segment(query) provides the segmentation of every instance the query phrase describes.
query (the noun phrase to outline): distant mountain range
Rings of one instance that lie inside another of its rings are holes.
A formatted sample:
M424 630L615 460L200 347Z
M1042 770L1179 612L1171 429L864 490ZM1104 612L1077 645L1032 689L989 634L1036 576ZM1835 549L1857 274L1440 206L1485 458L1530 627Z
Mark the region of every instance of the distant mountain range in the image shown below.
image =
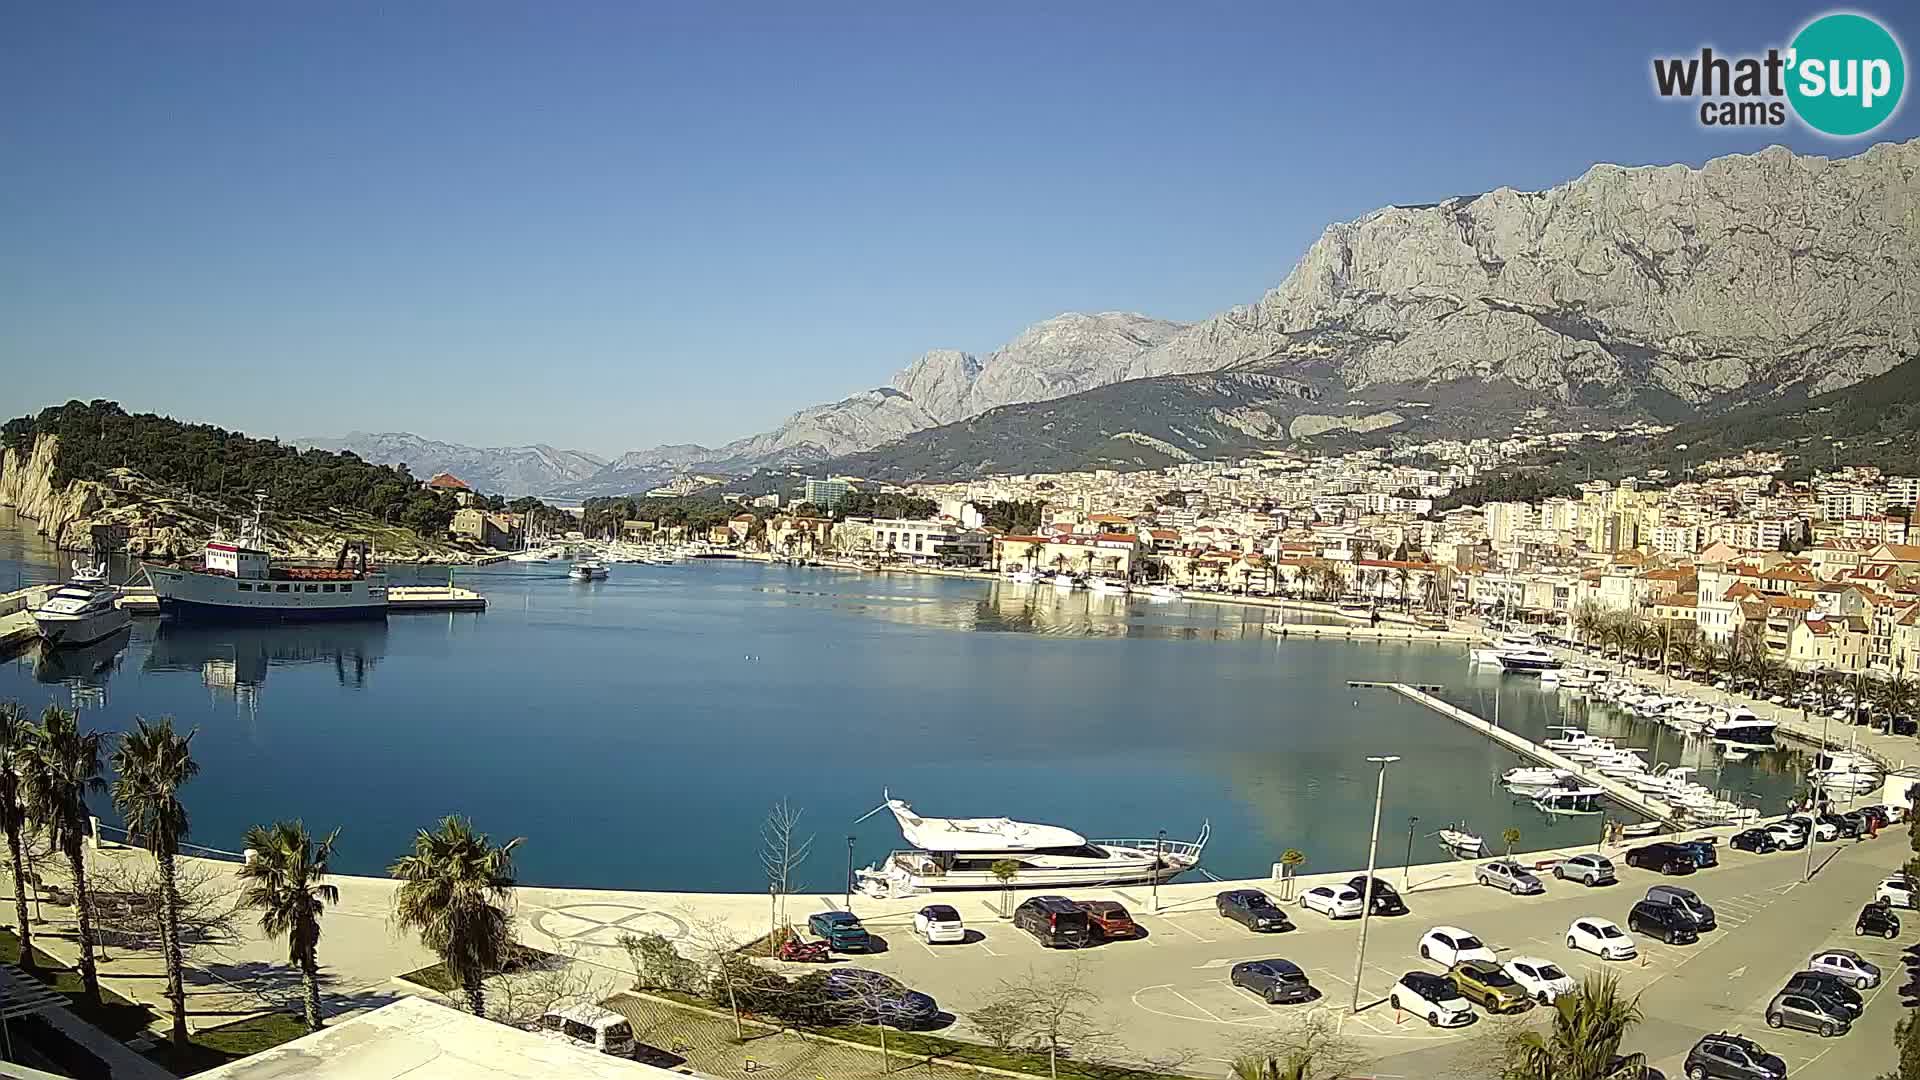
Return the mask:
M1506 188L1421 206L1392 206L1328 228L1281 284L1258 301L1189 326L1130 313L1066 314L1032 326L984 360L952 349L927 352L882 387L798 412L779 428L717 447L663 446L607 461L546 447L475 450L392 435L324 441L386 464L403 450L417 475L445 468L482 487L571 496L644 490L679 472L799 467L908 481L1089 466L1138 467L1310 440L1391 439L1498 433L1523 420L1553 426L1648 418L1682 421L1751 403L1831 391L1883 373L1920 352L1920 139L1838 159L1796 155L1781 147L1715 159L1702 168L1596 166L1579 178L1541 193Z

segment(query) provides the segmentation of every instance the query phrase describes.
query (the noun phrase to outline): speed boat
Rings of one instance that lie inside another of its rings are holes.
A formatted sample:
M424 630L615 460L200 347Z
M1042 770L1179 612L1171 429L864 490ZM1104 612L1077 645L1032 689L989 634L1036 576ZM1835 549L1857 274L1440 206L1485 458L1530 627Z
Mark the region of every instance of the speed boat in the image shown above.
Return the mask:
M1516 674L1528 674L1537 675L1547 671L1560 669L1564 663L1551 652L1537 646L1529 646L1521 649L1505 650L1496 653L1496 659L1504 673Z
M589 559L576 562L570 567L568 577L577 581L589 581L606 579L609 573L607 567L602 563L596 560Z
M905 801L889 797L865 817L885 811L892 814L911 849L893 851L881 862L855 872L861 890L876 896L904 896L926 891L1018 887L1056 889L1165 882L1198 866L1211 829L1205 823L1195 841L1159 839L1090 840L1065 827L999 818L949 818L920 815ZM995 867L1012 862L1012 878L1002 878Z
M1778 722L1761 718L1747 708L1735 706L1718 715L1709 722L1708 732L1712 738L1718 741L1764 747L1773 745Z

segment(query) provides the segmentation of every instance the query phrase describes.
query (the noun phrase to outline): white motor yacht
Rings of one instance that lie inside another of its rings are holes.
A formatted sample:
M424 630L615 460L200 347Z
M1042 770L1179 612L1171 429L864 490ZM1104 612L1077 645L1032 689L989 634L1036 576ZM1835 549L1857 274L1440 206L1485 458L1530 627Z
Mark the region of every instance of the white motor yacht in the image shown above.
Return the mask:
M1170 584L1163 583L1154 585L1147 589L1147 594L1150 599L1158 601L1166 601L1184 599L1184 591L1178 587Z
M1564 665L1553 653L1537 646L1529 646L1521 649L1505 650L1496 653L1496 659L1504 673L1525 674L1537 675L1549 670L1559 669Z
M104 639L126 627L130 620L129 613L118 605L120 590L109 582L107 565L87 566L75 560L73 579L57 589L40 605L30 612L42 639L52 646L80 646Z
M590 581L607 579L609 572L605 564L593 559L587 559L576 562L570 567L568 577L577 581Z
M1470 659L1475 663L1495 664L1499 662L1499 655L1504 652L1514 652L1537 648L1537 644L1531 636L1509 633L1494 639L1487 645L1474 647L1470 651Z
M1723 711L1716 710L1716 715L1710 720L1708 730L1712 738L1725 742L1746 744L1750 746L1772 746L1778 722L1761 718L1745 707L1736 706Z
M1548 739L1542 744L1548 749L1565 753L1571 750L1591 746L1597 739L1582 728L1567 726L1555 726L1548 729L1563 733Z
M1055 589L1069 591L1080 587L1081 583L1068 571L1059 571L1052 575L1051 583Z
M1544 767L1515 767L1502 774L1502 783L1517 792L1525 792L1553 787L1565 780L1572 778L1573 774L1563 769Z
M1590 815L1600 812L1599 802L1605 793L1600 787L1575 782L1569 782L1560 786L1540 792L1533 800L1537 808L1548 813L1561 814Z
M890 811L912 849L894 851L882 861L855 873L862 890L875 895L907 895L928 890L1005 888L992 869L997 862L1010 861L1018 866L1012 883L1024 888L1091 887L1163 882L1198 866L1211 829L1205 824L1194 842L1159 839L1092 840L1064 827L996 818L945 818L919 815L906 801L889 797L871 814Z
M1123 580L1096 575L1087 579L1087 586L1090 591L1098 593L1119 594L1123 595L1129 592L1129 585Z

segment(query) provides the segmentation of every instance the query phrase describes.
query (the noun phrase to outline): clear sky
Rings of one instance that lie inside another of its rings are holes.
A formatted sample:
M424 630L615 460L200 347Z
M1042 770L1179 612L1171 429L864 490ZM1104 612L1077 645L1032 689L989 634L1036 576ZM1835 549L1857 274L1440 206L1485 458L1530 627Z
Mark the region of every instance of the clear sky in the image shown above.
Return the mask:
M0 410L8 416L80 396L288 437L393 429L486 446L537 441L607 453L664 442L724 440L772 426L794 409L880 383L928 347L989 351L1032 322L1069 310L1134 310L1187 321L1251 299L1278 283L1325 224L1392 202L1425 202L1502 185L1545 188L1597 163L1687 163L1776 143L1835 156L1920 133L1913 102L1869 140L1832 141L1799 127L1713 131L1651 91L1651 56L1783 45L1822 5L1729 4L1489 5L1057 4L1045 19L974 3L964 16L884 14L928 5L545 3L187 3L13 4L0 13ZM1920 14L1888 3L1861 8L1895 29L1913 59Z

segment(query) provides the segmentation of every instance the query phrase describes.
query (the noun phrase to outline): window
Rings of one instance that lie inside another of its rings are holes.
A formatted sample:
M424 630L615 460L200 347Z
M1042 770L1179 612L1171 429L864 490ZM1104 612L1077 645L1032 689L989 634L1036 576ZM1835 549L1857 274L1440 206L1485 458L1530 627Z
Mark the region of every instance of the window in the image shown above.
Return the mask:
M275 586L275 593L286 593L291 591L289 584L280 584Z
M321 587L321 591L324 593L334 593L336 588L334 584L326 584Z
M304 587L304 591L308 593L317 593L319 590L319 586L315 584L308 584Z
M242 582L237 585L238 591L252 591L253 586L250 584Z
M564 1024L564 1031L569 1037L592 1044L595 1040L595 1034L592 1028L587 1025L571 1019L567 1019Z
M352 583L340 586L339 591L347 593L350 593L354 591L355 587Z

